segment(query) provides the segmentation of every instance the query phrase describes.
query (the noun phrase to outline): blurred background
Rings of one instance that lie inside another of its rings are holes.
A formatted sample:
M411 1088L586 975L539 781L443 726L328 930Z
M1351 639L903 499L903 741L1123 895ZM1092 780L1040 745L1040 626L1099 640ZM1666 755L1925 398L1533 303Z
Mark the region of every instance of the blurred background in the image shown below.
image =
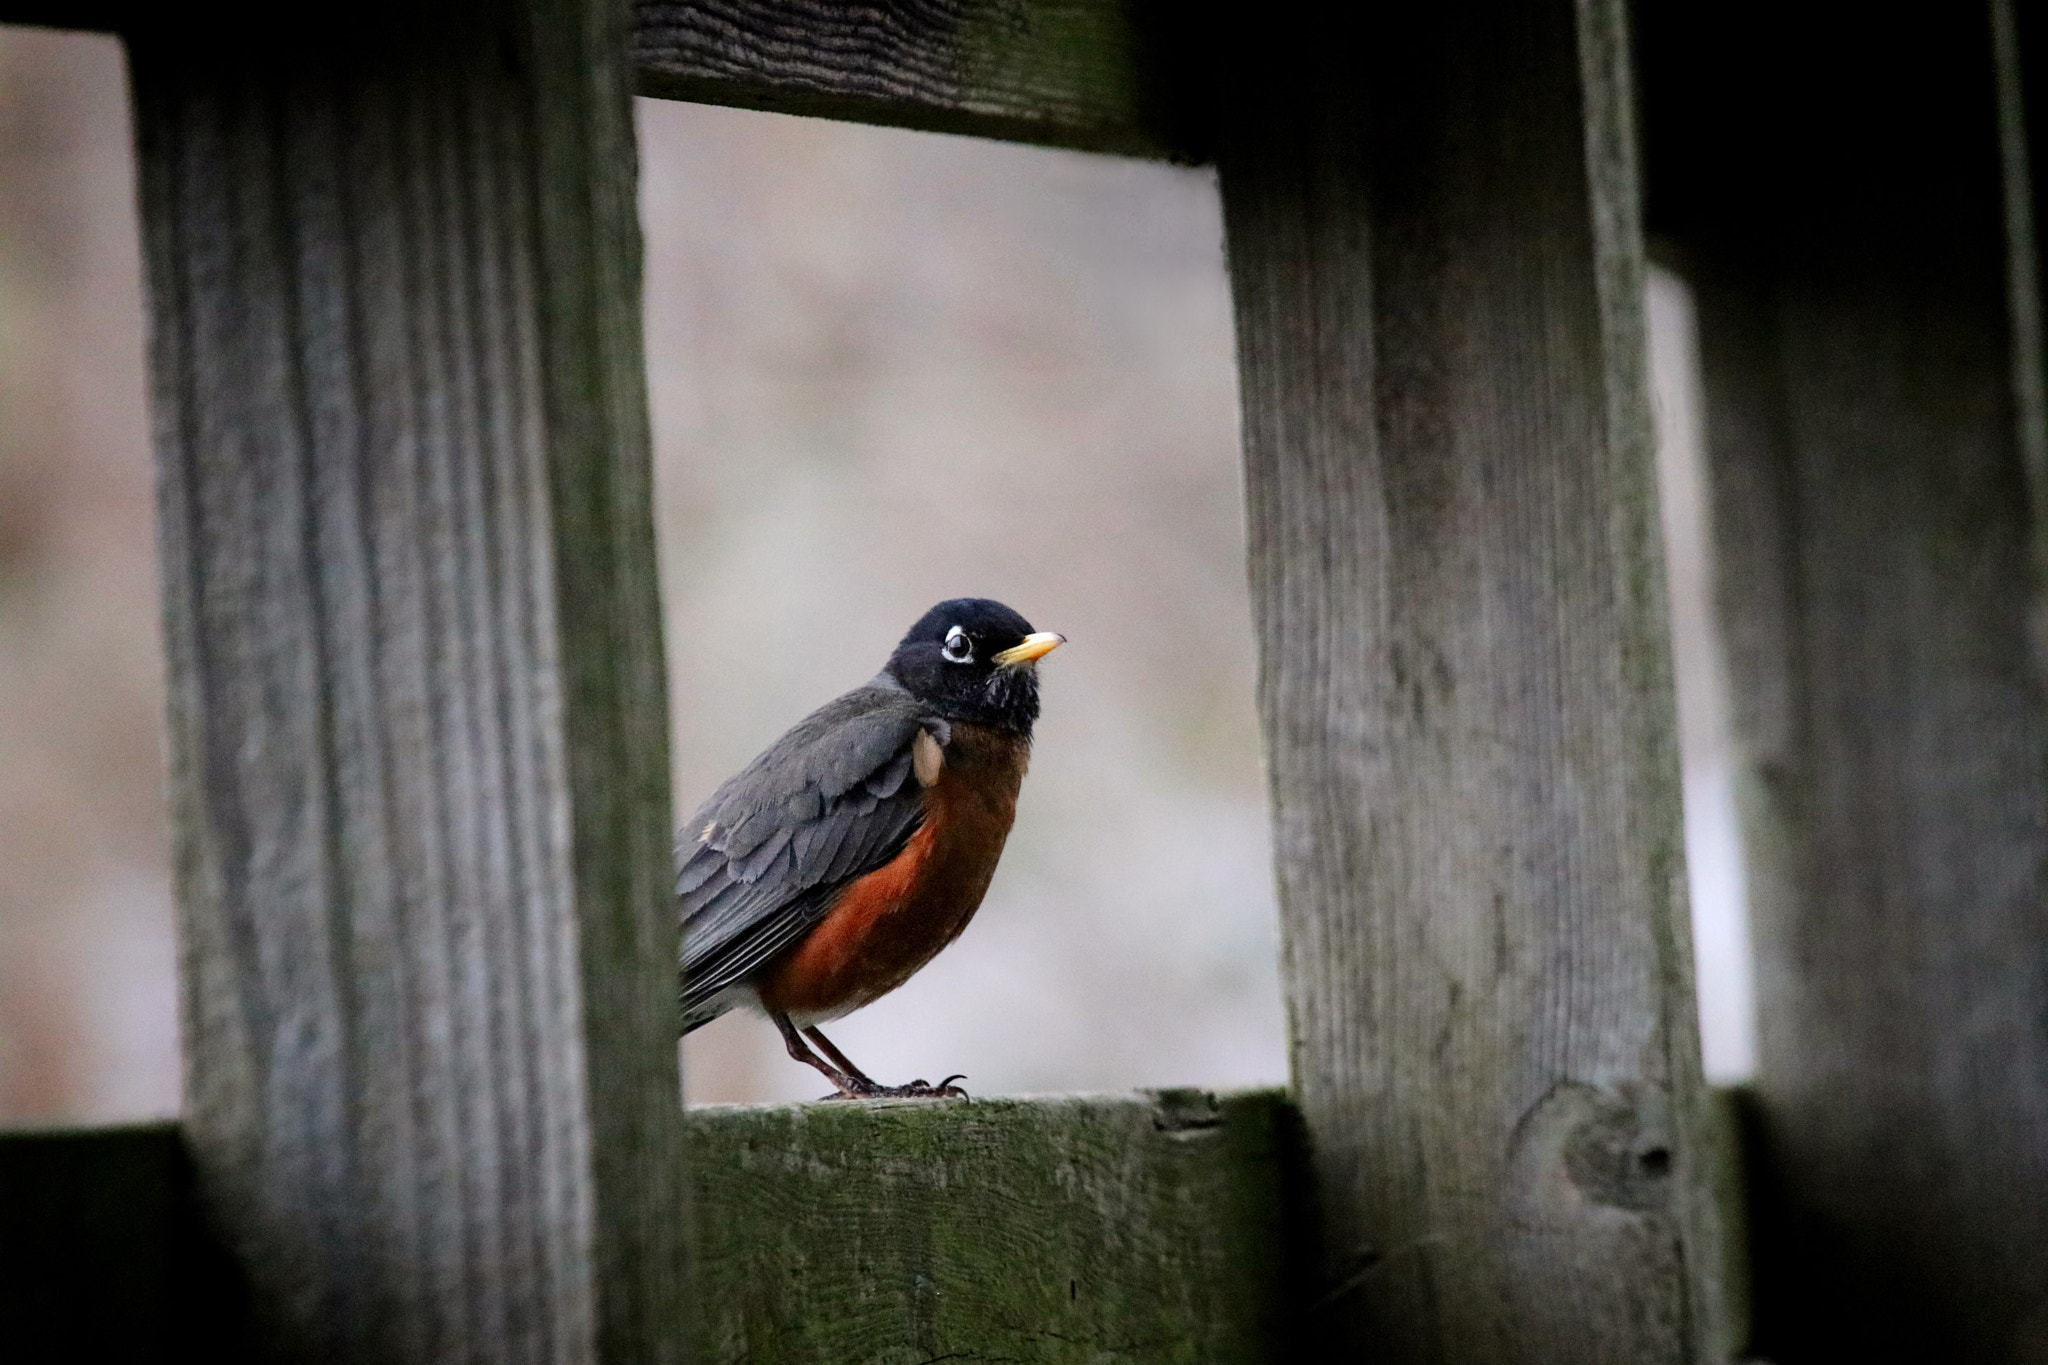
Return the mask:
M693 106L641 102L648 349L671 672L677 817L808 709L872 675L908 623L943 596L995 595L1073 642L1044 664L1045 713L1012 844L981 913L958 945L904 989L832 1029L836 1042L882 1079L966 1072L976 1093L1284 1081L1286 1053L1244 576L1231 327L1214 178L1205 171ZM0 1124L105 1121L171 1115L178 1105L174 948L162 790L161 685L138 259L121 51L112 39L0 27ZM1717 648L1710 632L1689 308L1680 282L1657 274L1650 301L1686 765L1687 816L1708 1070L1738 1080L1750 1067L1748 960ZM762 1019L733 1015L691 1036L684 1053L692 1102L808 1098L821 1090Z

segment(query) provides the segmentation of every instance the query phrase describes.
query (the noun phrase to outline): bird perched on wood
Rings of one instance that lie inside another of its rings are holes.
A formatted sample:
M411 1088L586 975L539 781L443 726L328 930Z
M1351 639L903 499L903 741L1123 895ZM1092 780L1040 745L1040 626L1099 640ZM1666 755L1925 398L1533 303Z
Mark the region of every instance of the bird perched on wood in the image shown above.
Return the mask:
M951 1080L883 1087L859 1070L817 1028L899 987L961 933L984 897L1010 829L1040 704L1036 664L1065 637L1037 631L1015 611L990 599L956 599L937 604L909 630L876 678L815 710L715 792L685 827L678 846L683 1033L743 1004L760 1008L775 1022L792 1057L823 1072L841 1097L962 1096Z

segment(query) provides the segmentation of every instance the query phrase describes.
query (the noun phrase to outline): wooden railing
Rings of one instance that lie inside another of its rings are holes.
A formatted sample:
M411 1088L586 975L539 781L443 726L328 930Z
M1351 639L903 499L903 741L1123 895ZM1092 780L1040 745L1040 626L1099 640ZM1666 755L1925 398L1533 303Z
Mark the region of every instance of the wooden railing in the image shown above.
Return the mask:
M179 1131L0 1142L0 1213L70 1249L0 1283L23 1324L89 1275L130 1276L172 1337L299 1359L1706 1361L1747 1350L1745 1256L1756 1264L1757 1347L1778 1359L2034 1360L2048 1332L2048 717L2041 627L2048 464L2029 152L2040 21L2010 1L1882 13L1801 2L1767 20L1647 0L1239 10L1108 0L645 2L516 0L289 18L274 9L5 1L0 18L119 28L133 64L151 317L190 1085ZM685 1123L675 1088L665 711L648 492L629 91L1218 165L1239 327L1252 581L1294 1051L1290 1097L1165 1097L696 1113ZM1762 1065L1745 1113L1756 1195L1742 1208L1728 1123L1699 1078L1643 338L1644 172L1650 226L1699 290L1724 631L1733 642L1762 986Z

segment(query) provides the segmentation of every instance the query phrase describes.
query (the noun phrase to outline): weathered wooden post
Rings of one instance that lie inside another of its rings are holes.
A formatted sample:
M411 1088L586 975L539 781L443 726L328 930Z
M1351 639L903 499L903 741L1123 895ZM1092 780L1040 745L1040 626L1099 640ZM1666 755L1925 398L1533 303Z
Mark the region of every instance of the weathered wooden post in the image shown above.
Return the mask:
M678 1356L680 1206L665 716L639 329L639 257L622 7L603 0L507 0L419 7L373 5L302 27L245 9L140 15L128 30L138 122L160 487L188 1082L184 1124L208 1214L250 1277L259 1346L268 1358L379 1361L654 1361Z
M1370 8L1341 21L1312 6L1286 7L1234 37L1219 95L1219 157L1241 350L1253 591L1273 795L1295 1075L1322 1201L1324 1360L1666 1362L1705 1360L1717 1350L1713 1235L1702 1194L1702 1094L1690 973L1676 755L1646 385L1633 139L1622 14L1614 0Z
M1643 4L1652 227L1671 238L1697 293L1724 636L1730 643L1758 972L1760 1043L1756 1098L1768 1182L1757 1212L1758 1350L1775 1361L2040 1361L2048 1356L2048 632L2043 632L2044 440L2038 293L2022 93L2040 97L2048 71L1996 51L2027 6L1921 5L1883 12L1820 2L1771 8L1768 25L1672 5Z

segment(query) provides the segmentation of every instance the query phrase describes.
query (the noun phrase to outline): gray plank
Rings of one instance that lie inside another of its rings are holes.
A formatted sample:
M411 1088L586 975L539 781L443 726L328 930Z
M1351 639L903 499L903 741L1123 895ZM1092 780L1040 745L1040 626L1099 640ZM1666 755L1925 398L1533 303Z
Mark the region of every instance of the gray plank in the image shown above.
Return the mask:
M1454 1362L1660 1362L1708 1359L1725 1348L1690 964L1672 696L1647 403L1629 84L1617 3L1381 7L1304 32L1285 8L1234 49L1238 85L1219 112L1219 155L1242 370L1251 564L1297 1090L1322 1207L1321 1357Z
M2024 144L2002 147L1986 8L1921 5L1845 27L1835 6L1803 3L1774 11L1774 53L1673 12L1648 31L1652 210L1697 290L1721 612L1730 658L1759 977L1757 1347L1774 1360L2037 1362L2048 1349L2048 712L2039 553L2044 489L2029 471L2041 443L2039 325L2013 326L2013 271L2030 215ZM1692 101L1733 84L1749 92L1742 109L1702 119ZM2008 135L2025 126L2008 88Z
M666 733L639 326L633 149L620 13L607 3L536 0L455 8L402 22L375 8L309 46L263 29L218 42L170 28L131 32L159 474L187 1082L185 1121L203 1204L250 1279L258 1344L270 1358L398 1361L673 1360L679 1309L678 1143Z
M1206 126L1191 88L1193 41L1200 31L1146 0L914 0L910 3L843 3L839 0L633 0L630 57L642 95L1180 161L1207 160ZM148 15L133 0L0 0L0 22L118 31Z
M694 1358L704 1365L860 1365L944 1360L1238 1364L1296 1359L1286 1348L1294 1308L1286 1234L1292 1142L1291 1111L1276 1093L1215 1097L1198 1091L1144 1097L1084 1096L939 1105L906 1102L693 1111L690 1117Z
M837 0L635 0L632 54L641 94L1151 157L1199 160L1202 148L1176 77L1186 73L1187 24L1140 0L914 0L910 3L841 3Z

